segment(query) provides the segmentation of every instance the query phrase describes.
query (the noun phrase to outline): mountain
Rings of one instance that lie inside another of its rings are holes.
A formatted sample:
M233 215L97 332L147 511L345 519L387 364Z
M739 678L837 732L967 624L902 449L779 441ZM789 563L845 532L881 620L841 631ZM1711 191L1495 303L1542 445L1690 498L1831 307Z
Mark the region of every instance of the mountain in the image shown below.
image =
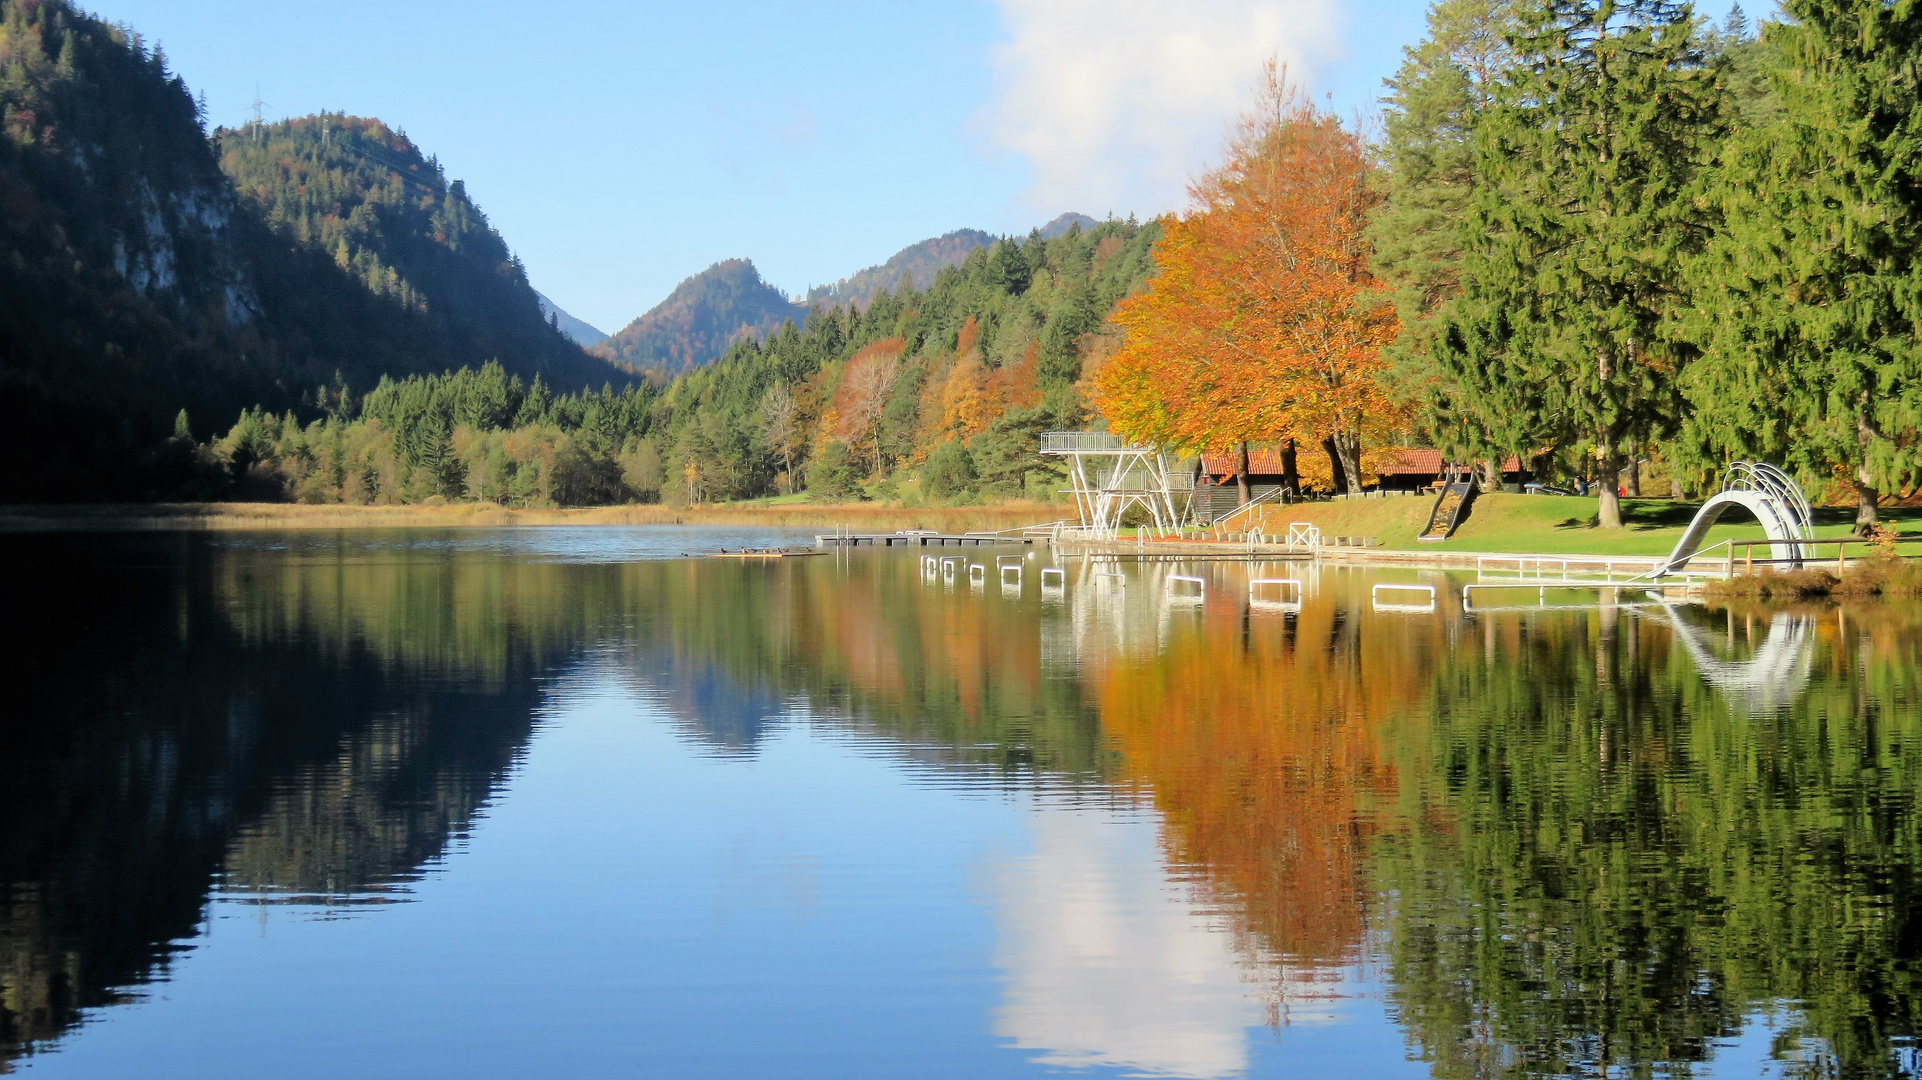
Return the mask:
M721 262L682 282L666 300L591 350L634 371L670 378L719 357L733 341L750 336L763 341L785 322L804 323L809 307L852 307L863 310L882 292L898 292L904 284L925 291L942 269L962 264L971 252L991 246L997 238L979 229L961 229L905 247L880 265L867 268L833 285L811 289L805 302L793 303L781 291L764 282L750 260L736 259ZM1066 212L1031 234L1044 239L1060 238L1076 227L1085 232L1100 223L1084 215Z
M766 283L749 259L731 259L717 263L680 283L666 299L597 346L594 351L630 370L668 378L701 365L721 355L731 343L746 336L763 339L786 322L804 322L807 306L792 302L781 291Z
M831 286L816 286L807 295L809 305L837 306L851 304L863 309L882 291L896 292L905 282L920 290L927 289L942 268L960 265L973 250L990 246L997 237L981 230L964 228L904 248L882 264L865 268ZM1069 211L1035 230L1033 234L1045 239L1059 238L1077 226L1084 232L1099 224L1094 218Z
M1056 239L1077 228L1084 232L1092 229L1099 224L1097 220L1086 215L1074 212L1068 212L1062 214L1034 231L1043 239Z
M904 248L882 264L865 268L831 286L817 286L808 293L808 303L826 306L844 306L850 304L863 309L882 291L896 292L903 283L911 283L916 289L925 289L941 269L961 263L973 250L991 245L996 237L984 231L964 228Z
M566 389L628 379L619 369L580 350L547 323L521 268L463 191L400 135L375 122L331 115L219 133L210 141L191 92L137 33L87 16L67 0L0 0L0 455L21 466L0 471L0 501L151 497L179 493L196 470L189 440L170 438L184 409L192 435L225 425L249 405L315 416L323 398L341 405L340 382L362 393L386 375L433 372L498 358L506 369Z
M573 341L584 348L590 348L607 339L608 335L593 326L561 309L542 293L536 290L536 297L543 313L556 328Z
M243 199L252 201L269 227L285 240L329 255L337 267L374 294L412 316L438 345L444 367L475 366L497 358L508 372L571 390L605 381L615 374L551 324L521 265L458 180L451 180L404 135L376 119L326 113L214 133L220 164Z

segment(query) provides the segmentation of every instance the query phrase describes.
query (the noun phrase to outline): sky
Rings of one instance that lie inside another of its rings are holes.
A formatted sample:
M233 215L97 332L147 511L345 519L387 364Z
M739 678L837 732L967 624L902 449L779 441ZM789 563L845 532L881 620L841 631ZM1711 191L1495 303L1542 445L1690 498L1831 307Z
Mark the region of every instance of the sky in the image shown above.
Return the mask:
M1270 57L1345 116L1370 115L1405 46L1421 37L1426 0L951 0L943 3L623 3L581 0L565 6L482 0L335 0L325 5L267 0L81 0L101 17L136 28L207 103L211 124L245 123L258 96L267 119L331 110L379 118L402 130L466 187L526 266L535 286L568 312L611 333L660 301L679 281L726 257L750 257L768 281L794 295L880 262L906 245L964 227L1017 235L1064 212L1149 216L1184 206L1187 181L1208 167Z

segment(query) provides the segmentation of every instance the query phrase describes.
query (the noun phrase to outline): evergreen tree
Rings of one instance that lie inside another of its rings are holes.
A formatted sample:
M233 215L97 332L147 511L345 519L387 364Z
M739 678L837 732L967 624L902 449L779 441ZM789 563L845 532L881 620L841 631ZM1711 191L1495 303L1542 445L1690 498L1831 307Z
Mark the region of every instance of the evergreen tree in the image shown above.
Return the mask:
M1786 459L1808 477L1842 477L1854 487L1859 531L1874 525L1881 493L1913 483L1920 464L1916 436L1922 428L1922 269L1915 260L1922 231L1922 8L1883 0L1786 0L1788 19L1763 29L1775 110L1725 148L1716 194L1726 227L1695 269L1703 297L1697 331L1706 356L1686 378L1695 413L1690 442L1706 457L1744 456Z
M1405 50L1403 66L1388 81L1383 113L1385 198L1369 229L1377 273L1394 291L1403 333L1389 351L1397 390L1419 402L1427 431L1420 433L1461 455L1486 451L1485 427L1464 406L1472 404L1446 385L1434 361L1434 339L1440 307L1459 293L1462 229L1477 180L1472 131L1512 58L1505 35L1513 29L1512 0L1440 0L1429 9L1427 37Z
M1710 222L1698 203L1702 169L1724 126L1718 62L1702 47L1690 6L1662 0L1537 0L1517 11L1512 76L1500 85L1475 132L1475 193L1465 236L1461 297L1451 304L1436 352L1445 372L1468 391L1480 416L1503 425L1489 433L1498 448L1531 456L1547 445L1587 456L1601 490L1600 524L1621 527L1617 482L1639 447L1667 434L1680 419L1676 375L1692 354L1672 326L1689 301L1682 274L1684 259L1702 246Z

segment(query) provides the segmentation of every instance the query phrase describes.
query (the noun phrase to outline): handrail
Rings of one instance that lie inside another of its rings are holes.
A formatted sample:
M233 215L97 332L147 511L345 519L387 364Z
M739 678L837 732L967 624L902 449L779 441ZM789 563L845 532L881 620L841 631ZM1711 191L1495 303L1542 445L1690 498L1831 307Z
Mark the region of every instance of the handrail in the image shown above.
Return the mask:
M1139 447L1131 447L1118 437L1110 433L1083 431L1042 432L1038 449L1041 454L1096 453L1146 449Z
M1273 500L1278 501L1285 489L1281 487L1276 487L1241 504L1227 514L1212 521L1211 526L1218 534L1226 524L1237 517Z

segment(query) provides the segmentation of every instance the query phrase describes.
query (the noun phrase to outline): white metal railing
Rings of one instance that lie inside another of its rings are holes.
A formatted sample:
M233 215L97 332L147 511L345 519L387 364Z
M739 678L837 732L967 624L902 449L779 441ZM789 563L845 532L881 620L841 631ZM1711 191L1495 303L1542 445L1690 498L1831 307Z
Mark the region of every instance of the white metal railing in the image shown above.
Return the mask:
M1050 588L1050 579L1053 578L1054 583L1052 587L1058 589L1064 589L1066 580L1065 569L1060 567L1043 567L1040 572L1040 585L1045 590Z
M1795 528L1801 539L1812 538L1812 512L1799 486L1780 468L1765 462L1733 462L1726 471L1722 483L1722 491L1748 490L1766 494L1786 505L1793 519L1789 524Z
M1303 522L1294 522L1289 524L1286 539L1286 545L1291 548L1299 546L1311 548L1320 548L1322 533L1317 525Z
M1476 608L1473 604L1473 594L1483 591L1508 591L1537 589L1539 605L1546 606L1546 594L1549 589L1593 589L1601 591L1659 592L1663 586L1652 584L1631 584L1627 581L1586 581L1564 580L1540 581L1524 581L1465 584L1462 589L1462 608L1465 613L1492 610L1488 608ZM1593 607L1596 605L1567 605L1574 607Z
M1212 528L1218 533L1237 517L1247 514L1258 507L1279 501L1284 489L1277 487L1252 498L1211 523Z
M1403 583L1377 583L1371 590L1371 607L1377 612L1429 613L1435 611L1437 594L1434 585ZM1380 598L1384 591L1393 593L1413 593L1422 595L1425 599L1420 603L1384 603Z
M1169 599L1190 602L1200 602L1205 600L1207 584L1205 578L1189 575L1169 575L1167 582L1167 592ZM1197 591L1192 593L1178 592L1176 587L1178 583L1195 585Z
M1249 599L1251 606L1264 607L1274 607L1297 611L1301 610L1303 597L1303 583L1297 579L1271 578L1256 578L1249 581ZM1263 598L1260 594L1262 587L1271 587L1279 593L1278 597L1271 599Z
M1634 557L1618 559L1605 557L1555 557L1520 555L1481 555L1476 560L1478 578L1507 572L1518 578L1530 580L1569 580L1573 569L1579 568L1588 581L1597 572L1612 580L1617 573L1632 573L1643 576L1662 561L1657 557Z
M1119 451L1129 448L1121 439L1109 433L1081 431L1058 431L1041 433L1039 453L1045 454L1094 453Z

